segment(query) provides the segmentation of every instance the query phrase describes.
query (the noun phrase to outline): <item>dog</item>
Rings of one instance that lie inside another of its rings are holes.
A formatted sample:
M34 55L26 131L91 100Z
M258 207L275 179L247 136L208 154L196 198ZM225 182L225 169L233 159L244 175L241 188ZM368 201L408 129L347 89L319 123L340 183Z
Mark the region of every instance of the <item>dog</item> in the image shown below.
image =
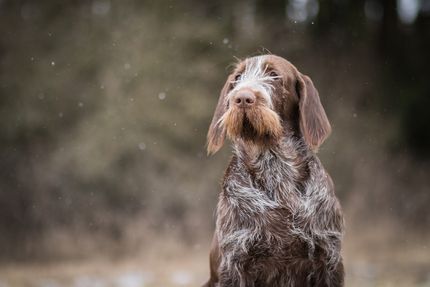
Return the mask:
M341 245L344 223L340 204L335 195L333 182L316 155L318 149L331 132L331 127L313 82L288 61L281 57L273 55L261 55L248 58L238 63L228 78L221 92L207 136L207 154L214 154L221 148L227 136L233 144L233 155L224 176L216 212L216 227L210 253L210 279L203 287L259 287L344 286L344 270L341 254Z

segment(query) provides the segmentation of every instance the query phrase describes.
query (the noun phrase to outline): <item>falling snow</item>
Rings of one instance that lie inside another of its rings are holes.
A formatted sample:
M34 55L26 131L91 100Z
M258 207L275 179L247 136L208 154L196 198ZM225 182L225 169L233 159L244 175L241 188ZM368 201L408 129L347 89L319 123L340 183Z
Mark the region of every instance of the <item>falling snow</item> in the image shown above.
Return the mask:
M142 142L138 144L138 148L143 151L144 150L146 149L146 144L143 142Z

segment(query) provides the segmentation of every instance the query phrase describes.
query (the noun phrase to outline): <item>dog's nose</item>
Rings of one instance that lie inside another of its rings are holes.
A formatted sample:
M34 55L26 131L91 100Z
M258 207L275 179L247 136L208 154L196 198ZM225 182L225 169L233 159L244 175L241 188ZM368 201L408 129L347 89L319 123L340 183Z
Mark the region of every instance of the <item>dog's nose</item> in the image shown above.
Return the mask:
M233 99L234 104L238 107L247 108L245 107L250 107L254 105L256 101L256 97L254 93L252 91L248 90L242 90L237 92Z

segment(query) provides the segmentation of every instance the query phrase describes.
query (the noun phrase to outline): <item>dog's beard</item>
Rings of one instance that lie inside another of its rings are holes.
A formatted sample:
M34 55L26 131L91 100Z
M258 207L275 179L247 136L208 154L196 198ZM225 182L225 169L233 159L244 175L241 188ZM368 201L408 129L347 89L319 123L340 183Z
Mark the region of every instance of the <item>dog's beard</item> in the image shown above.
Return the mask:
M271 141L275 141L281 137L283 128L282 130L281 120L277 113L265 106L261 105L243 110L245 109L234 107L230 107L220 120L220 124L224 126L228 137L233 140L240 139L257 143L266 143Z

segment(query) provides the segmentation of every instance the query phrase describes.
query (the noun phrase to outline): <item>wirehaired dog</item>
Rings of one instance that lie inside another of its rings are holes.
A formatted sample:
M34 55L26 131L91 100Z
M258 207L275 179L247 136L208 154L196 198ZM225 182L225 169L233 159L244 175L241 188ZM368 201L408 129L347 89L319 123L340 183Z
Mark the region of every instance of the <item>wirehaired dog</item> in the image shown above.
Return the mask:
M210 280L203 286L256 287L269 286L273 287L304 286L343 286L344 271L340 252L343 229L343 219L340 205L335 195L332 181L316 155L317 149L331 132L331 127L316 90L310 78L302 74L287 60L273 55L263 55L250 58L240 62L229 76L222 90L207 137L209 155L217 152L222 146L226 136L232 141L234 153L223 178L222 189L218 202L216 228L210 254Z

